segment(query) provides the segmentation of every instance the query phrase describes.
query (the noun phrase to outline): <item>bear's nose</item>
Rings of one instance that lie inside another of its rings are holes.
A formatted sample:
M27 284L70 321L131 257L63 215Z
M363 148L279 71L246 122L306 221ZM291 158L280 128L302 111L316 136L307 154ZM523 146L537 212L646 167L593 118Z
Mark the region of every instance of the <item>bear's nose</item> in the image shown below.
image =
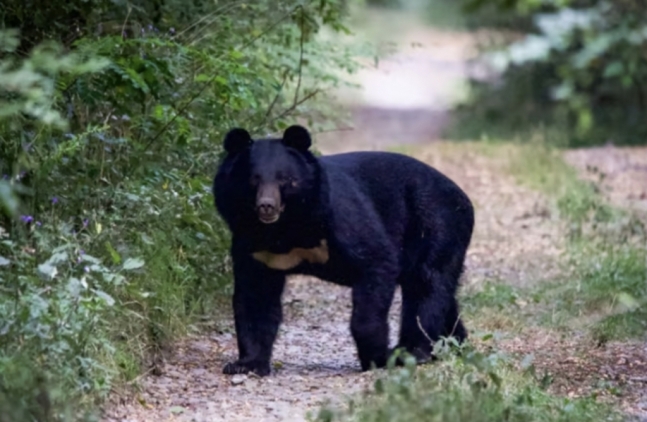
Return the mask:
M257 203L257 208L260 213L266 215L271 215L275 213L276 209L276 202L273 198L269 197L265 197L259 199Z

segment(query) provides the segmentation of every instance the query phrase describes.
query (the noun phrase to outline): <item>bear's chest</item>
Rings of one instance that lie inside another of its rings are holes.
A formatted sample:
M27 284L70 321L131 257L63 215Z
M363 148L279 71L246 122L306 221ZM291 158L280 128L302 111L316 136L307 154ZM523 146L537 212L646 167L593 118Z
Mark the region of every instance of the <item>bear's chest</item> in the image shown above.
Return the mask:
M318 245L311 247L294 247L284 251L270 248L258 251L252 253L252 257L256 260L262 263L269 268L282 271L290 271L304 264L317 264L322 265L328 263L330 256L330 250L326 239L321 239Z

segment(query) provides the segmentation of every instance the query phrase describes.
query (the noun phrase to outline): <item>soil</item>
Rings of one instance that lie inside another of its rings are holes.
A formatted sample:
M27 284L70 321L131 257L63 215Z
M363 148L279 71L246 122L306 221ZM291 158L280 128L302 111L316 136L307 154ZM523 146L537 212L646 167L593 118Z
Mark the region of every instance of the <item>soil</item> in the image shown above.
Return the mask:
M358 75L366 92L352 106L354 130L320 134L317 139L320 150L327 154L352 150L383 149L392 146L415 145L415 156L439 169L457 182L471 196L476 208L476 230L467 261L464 288L475 288L485 279L526 286L560 273L559 257L563 247L563 229L544 196L518 184L502 170L501 159L487 156L469 143L460 144L440 141L443 127L448 121L450 107L457 97L447 87L458 87L465 78L474 43L465 35L415 27L402 38L423 41L423 48L406 48L383 62L380 68L367 70ZM284 295L285 316L274 351L274 372L270 377L224 376L221 371L224 364L236 358L236 345L232 321L225 321L220 331L184 339L177 344L158 375L148 375L139 380L139 393L122 397L115 394L104 415L104 421L305 421L307 413L327 402L342 403L348 396L370 387L380 371L361 373L349 329L350 290L307 277L292 277ZM579 338L563 338L547 331L526 330L500 343L510 352L535 353L537 368L554 374L556 393L572 396L587 394L601 378L618 385L622 392L610 398L627 411L647 417L647 351L644 343L613 343L599 348ZM606 182L626 189L610 194L644 205L646 184L638 180L646 175L647 151L625 153L612 151L585 150L569 152L566 157L585 174L587 166L595 165L608 175ZM392 342L397 334L400 299L396 296L390 318Z

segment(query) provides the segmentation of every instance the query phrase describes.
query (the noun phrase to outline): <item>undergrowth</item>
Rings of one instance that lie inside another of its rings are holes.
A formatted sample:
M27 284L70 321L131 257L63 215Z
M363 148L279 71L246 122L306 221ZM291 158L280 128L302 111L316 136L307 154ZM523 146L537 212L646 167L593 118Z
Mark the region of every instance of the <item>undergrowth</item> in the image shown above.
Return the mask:
M396 368L391 365L386 375L378 378L369 392L358 400L350 401L348 406L342 409L324 407L317 416L316 422L348 421L367 422L441 421L445 422L474 421L479 422L520 421L567 421L571 422L590 421L621 421L620 417L605 406L596 403L594 399L572 399L557 397L546 392L547 383L544 377L536 374L531 359L524 359L520 368L508 357L487 347L488 351L479 351L467 344L460 346L460 354L452 353L457 346L451 341L440 341L435 348L439 360L429 366L417 367L411 358L404 367Z

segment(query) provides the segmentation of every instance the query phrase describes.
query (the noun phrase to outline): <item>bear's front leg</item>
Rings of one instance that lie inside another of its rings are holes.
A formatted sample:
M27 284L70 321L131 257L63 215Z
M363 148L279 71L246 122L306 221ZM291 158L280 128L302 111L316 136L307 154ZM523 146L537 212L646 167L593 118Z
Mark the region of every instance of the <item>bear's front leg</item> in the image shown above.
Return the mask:
M252 372L260 376L269 375L272 349L282 318L281 298L285 283L285 275L281 272L270 270L250 258L234 259L234 276L235 280L233 302L235 325L239 355L238 361L227 363L223 369L224 374L244 374Z
M353 286L352 295L353 309L351 319L351 332L355 341L362 371L370 370L373 364L378 368L385 367L388 359L388 345L389 337L388 314L394 295L396 287L396 280L383 274L372 274Z

